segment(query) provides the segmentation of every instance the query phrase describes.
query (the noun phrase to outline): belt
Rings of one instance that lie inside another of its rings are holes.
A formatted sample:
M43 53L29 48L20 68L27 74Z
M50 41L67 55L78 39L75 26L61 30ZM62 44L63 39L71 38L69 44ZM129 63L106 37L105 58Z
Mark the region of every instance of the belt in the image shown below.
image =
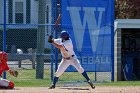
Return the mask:
M71 57L62 57L67 60L68 60L73 57L75 56L73 55L69 56Z

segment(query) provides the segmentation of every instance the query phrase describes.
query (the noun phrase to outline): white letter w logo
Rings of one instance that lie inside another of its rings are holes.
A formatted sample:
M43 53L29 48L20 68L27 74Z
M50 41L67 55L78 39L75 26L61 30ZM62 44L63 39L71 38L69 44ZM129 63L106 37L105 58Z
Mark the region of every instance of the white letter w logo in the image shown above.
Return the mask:
M81 10L82 8L80 7L67 7L68 12L69 11L72 23L73 29L74 31L75 39L77 46L78 51L81 51L83 43L83 38L85 30L86 24L88 27L88 29L90 36L91 43L92 47L92 51L95 52L96 50L96 49L98 42L98 37L100 29L100 27L102 19L103 12L105 11L105 8L100 8L88 7L84 7L83 6L83 10ZM83 11L84 13L83 22L81 22L80 11ZM98 12L98 17L95 17L95 12Z

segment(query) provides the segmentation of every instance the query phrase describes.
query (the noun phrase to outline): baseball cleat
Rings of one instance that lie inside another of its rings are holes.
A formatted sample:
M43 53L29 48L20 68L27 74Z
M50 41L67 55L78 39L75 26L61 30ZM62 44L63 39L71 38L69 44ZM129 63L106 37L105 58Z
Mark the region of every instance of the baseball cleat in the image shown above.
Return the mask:
M90 88L95 89L95 87L91 81L89 79L88 84L92 87Z
M50 89L54 89L55 87L55 85L52 85L48 88Z

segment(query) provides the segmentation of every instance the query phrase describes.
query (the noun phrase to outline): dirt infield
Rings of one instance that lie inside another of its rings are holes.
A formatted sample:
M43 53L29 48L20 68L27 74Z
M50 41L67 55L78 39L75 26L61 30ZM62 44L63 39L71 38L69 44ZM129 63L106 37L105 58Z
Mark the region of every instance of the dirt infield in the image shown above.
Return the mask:
M46 87L17 87L13 90L0 90L0 93L140 93L140 86L131 86L127 87L123 86L123 87L110 86L104 87L106 86L96 86L96 89L92 89L88 87L58 87L54 89L49 89Z

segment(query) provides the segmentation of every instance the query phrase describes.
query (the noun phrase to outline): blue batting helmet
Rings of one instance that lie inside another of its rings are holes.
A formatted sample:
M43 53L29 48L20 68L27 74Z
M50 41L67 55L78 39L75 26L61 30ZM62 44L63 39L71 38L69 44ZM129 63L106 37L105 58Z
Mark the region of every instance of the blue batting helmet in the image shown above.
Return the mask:
M70 38L69 37L69 36L68 32L64 31L62 31L61 34L61 38L64 39Z

